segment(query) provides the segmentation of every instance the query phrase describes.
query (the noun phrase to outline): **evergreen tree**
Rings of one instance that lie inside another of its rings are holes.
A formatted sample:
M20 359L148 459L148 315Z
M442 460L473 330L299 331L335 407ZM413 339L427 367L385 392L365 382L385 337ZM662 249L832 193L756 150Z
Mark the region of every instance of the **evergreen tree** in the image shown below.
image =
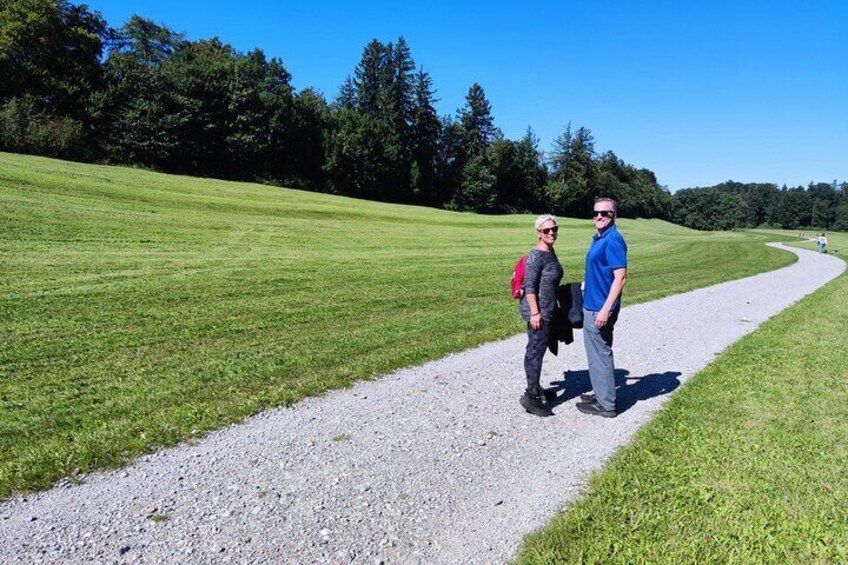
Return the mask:
M566 127L565 131L556 138L553 143L553 151L549 159L549 163L551 175L551 180L561 182L565 180L569 166L572 160L572 146L573 136L570 122Z
M440 205L446 205L451 201L461 182L463 168L466 161L464 146L464 133L462 125L449 116L442 116L441 121L437 160L437 186L436 190Z
M387 116L391 123L393 129L406 146L410 136L409 131L412 124L413 116L415 88L415 78L412 72L415 68L410 49L404 38L400 37L394 45L390 43L387 47L386 62L387 83L384 88L385 95L387 99L385 104Z
M497 179L491 170L486 154L473 155L463 168L460 186L453 196L447 207L454 210L461 211L492 212L496 210L497 198L496 185Z
M134 14L120 29L112 33L109 43L110 54L121 53L126 53L131 55L136 59L148 64L159 65L166 59L180 46L184 43L184 34L175 32L164 25L157 24L151 20Z
M553 153L550 160L552 180L545 189L547 205L560 214L583 218L590 211L595 199L599 195L593 137L589 128L581 127L572 133L570 123L564 133L555 140Z
M341 109L352 110L356 109L358 104L357 97L357 89L354 81L349 75L340 87L336 98L332 107Z
M539 140L532 129L528 127L524 137L516 144L517 154L516 160L522 176L522 187L515 201L507 203L517 211L536 212L543 212L542 201L542 191L547 181L548 172L543 162L543 155L539 148Z
M114 162L140 165L157 169L170 170L183 142L182 130L186 127L189 117L195 110L191 101L177 93L158 67L149 66L133 55L113 54L104 64L108 85L102 100L100 111L104 117L98 125L98 135L103 141L109 159Z
M483 89L478 83L474 83L470 88L466 96L466 104L460 111L460 121L464 134L466 151L469 156L476 156L482 154L487 149L495 131L490 105Z
M261 50L256 49L244 55L234 51L230 53L230 70L226 86L227 104L225 112L226 127L225 138L227 160L224 174L230 178L272 178L292 184L294 173L301 165L297 162L302 153L296 147L302 143L294 129L294 96L290 82L291 76L278 58L267 59Z
M355 78L353 83L356 91L356 109L370 118L377 118L381 116L383 93L385 82L386 55L387 53L386 46L376 39L368 43L363 51L360 62L355 70Z
M175 170L175 163L185 136L181 133L187 125L190 117L196 110L197 103L180 94L162 72L161 65L179 48L185 44L183 36L166 27L134 15L122 28L113 32L108 57L103 66L107 86L100 100L99 112L102 118L97 125L98 136L102 141L110 160L130 164L137 164L158 169Z
M420 69L414 78L414 88L415 94L412 115L412 127L411 140L413 165L411 183L414 201L425 205L438 205L442 203L438 200L437 185L437 164L441 131L441 124L436 110L432 80L428 73Z

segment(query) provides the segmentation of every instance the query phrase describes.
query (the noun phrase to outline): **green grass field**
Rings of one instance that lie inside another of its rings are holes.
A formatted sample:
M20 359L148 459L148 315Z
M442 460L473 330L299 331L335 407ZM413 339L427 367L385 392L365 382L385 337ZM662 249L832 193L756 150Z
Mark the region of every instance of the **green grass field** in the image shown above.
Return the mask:
M541 531L528 537L517 564L602 563L606 564L665 563L848 563L848 364L845 336L848 332L848 277L842 276L780 314L734 346L681 389L629 445L618 451L604 470L593 477L589 492ZM848 233L828 233L829 249L842 251L848 243ZM797 236L797 232L763 230L773 236Z
M0 413L0 497L48 486L59 478L124 463L136 455L195 436L271 406L288 405L302 397L523 331L514 301L508 297L508 280L514 261L534 244L531 215L490 217L378 203L259 185L165 175L133 169L76 164L40 158L0 154ZM630 246L630 276L625 303L639 302L783 266L795 258L761 244L772 236L741 233L700 233L654 220L620 221ZM569 280L579 280L591 230L591 220L562 220L558 251Z

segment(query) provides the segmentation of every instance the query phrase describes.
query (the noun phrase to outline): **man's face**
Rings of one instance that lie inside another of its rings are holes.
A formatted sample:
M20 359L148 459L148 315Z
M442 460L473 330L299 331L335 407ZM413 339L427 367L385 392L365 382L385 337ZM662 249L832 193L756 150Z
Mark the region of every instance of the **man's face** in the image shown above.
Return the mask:
M615 222L615 215L613 203L605 201L594 203L593 214L593 219L596 229L600 231L607 228Z

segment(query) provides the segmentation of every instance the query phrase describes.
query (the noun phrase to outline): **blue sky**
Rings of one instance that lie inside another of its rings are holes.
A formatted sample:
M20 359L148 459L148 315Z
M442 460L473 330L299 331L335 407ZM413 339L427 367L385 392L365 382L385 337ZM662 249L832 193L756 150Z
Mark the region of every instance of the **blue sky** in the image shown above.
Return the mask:
M164 24L192 39L217 37L243 51L258 47L283 61L297 89L316 87L331 101L345 77L353 72L365 44L374 38L387 43L402 35L410 45L414 60L433 76L440 114L452 114L462 105L470 84L480 82L491 103L496 124L510 139L520 138L531 125L546 151L568 123L592 129L598 151L612 150L626 162L653 170L669 189L711 185L727 180L795 185L848 179L848 0L703 1L608 1L450 2L442 0L423 2L278 1L150 0L143 2L92 0L87 4L118 28L134 13Z

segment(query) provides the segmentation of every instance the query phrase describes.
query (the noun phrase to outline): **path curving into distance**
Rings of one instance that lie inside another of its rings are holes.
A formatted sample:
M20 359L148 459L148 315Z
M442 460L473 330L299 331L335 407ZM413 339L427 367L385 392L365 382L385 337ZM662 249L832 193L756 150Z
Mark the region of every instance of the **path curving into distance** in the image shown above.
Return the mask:
M514 556L525 534L545 524L559 508L578 497L591 471L601 467L615 448L625 443L678 386L711 362L715 356L759 324L842 273L846 263L832 256L780 246L799 255L797 263L779 270L625 308L616 329L616 363L621 370L619 393L621 414L614 420L580 414L574 407L576 397L589 388L581 337L544 362L543 382L562 387L554 418L540 419L525 413L516 402L523 390L523 334L315 398L309 398L288 409L272 410L210 435L193 445L184 445L143 457L125 469L89 475L81 485L62 487L0 503L0 563L427 563L502 563Z

